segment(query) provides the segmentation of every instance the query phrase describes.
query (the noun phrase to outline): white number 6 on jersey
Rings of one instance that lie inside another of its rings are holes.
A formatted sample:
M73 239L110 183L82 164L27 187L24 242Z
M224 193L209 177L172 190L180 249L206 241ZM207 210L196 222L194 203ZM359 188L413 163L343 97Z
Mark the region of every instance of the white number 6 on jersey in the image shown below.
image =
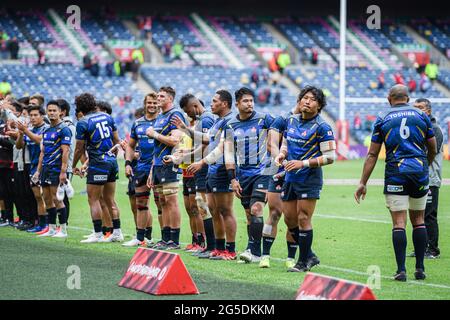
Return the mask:
M410 130L408 126L406 124L407 118L403 118L401 122L400 131L400 135L402 139L408 139L410 135Z

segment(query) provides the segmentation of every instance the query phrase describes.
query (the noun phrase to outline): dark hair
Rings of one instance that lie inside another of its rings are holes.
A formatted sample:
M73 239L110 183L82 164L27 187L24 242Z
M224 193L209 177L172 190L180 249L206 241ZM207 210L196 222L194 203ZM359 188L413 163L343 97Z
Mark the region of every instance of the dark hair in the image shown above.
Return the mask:
M175 90L172 87L168 86L162 86L164 87L160 87L159 91L161 91L165 92L170 95L174 99L176 94Z
M97 101L97 106L99 110L106 113L110 115L112 114L112 107L108 102L104 101Z
M54 105L58 106L59 109L61 109L60 105L59 105L57 100L51 100L46 104L47 108L49 105Z
M429 100L425 98L419 98L415 100L415 103L425 103L425 106L429 109L431 109L431 104L430 100Z
M215 92L217 93L215 94L219 95L219 97L220 101L229 103L228 104L228 106L231 110L232 106L232 96L230 92L226 90L219 90Z
M23 104L16 100L13 100L11 103L11 105L15 108L16 112L18 112L22 113L25 106Z
M35 99L39 100L39 104L42 105L44 105L45 100L43 95L39 94L35 94L31 96L30 96L29 100Z
M138 119L144 116L145 114L145 109L142 107L138 108L135 111L134 115L136 119Z
M195 98L195 96L191 94L188 93L188 94L183 95L180 100L179 103L179 104L182 110L183 109L187 106L187 105L191 99Z
M71 108L69 102L64 99L56 99L57 102L60 107L61 111L66 111L66 115L67 117L70 113Z
M77 109L85 115L96 110L97 104L95 98L92 94L88 93L84 93L75 97L75 104Z
M43 107L42 106L30 105L29 104L28 109L29 114L30 112L36 110L38 111L40 115L44 116L46 113Z
M200 103L203 107L205 106L204 102L200 99L198 99Z
M300 92L297 99L297 102L300 102L303 97L309 92L311 92L318 103L319 105L319 110L318 112L320 113L322 109L326 106L326 98L322 90L321 89L314 86L306 85Z
M244 95L250 95L254 98L255 96L254 91L246 87L242 87L236 91L235 92L235 99L237 103Z
M20 103L24 103L23 104L28 106L29 104L30 97L27 96L23 97L22 97L16 100L19 101Z

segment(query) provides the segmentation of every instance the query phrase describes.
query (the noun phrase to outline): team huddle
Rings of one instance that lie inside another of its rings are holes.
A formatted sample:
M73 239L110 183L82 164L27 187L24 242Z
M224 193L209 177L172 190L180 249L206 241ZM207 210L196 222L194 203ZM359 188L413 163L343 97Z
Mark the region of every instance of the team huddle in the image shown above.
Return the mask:
M233 95L225 90L218 90L212 98L209 112L202 101L190 93L181 97L179 107L174 106L175 90L169 86L145 95L142 108L137 109L128 141L120 138L108 104L96 100L92 94L84 93L75 98L77 126L64 120L68 112L59 99L50 101L45 105L29 105L27 118L20 116L18 101L2 107L8 141L20 149L28 146L30 161L29 183L38 204L38 223L27 229L41 237L67 238L68 200L75 194L70 182L72 173L86 179L86 189L94 231L81 243L122 242L124 237L121 231L120 211L114 197L119 172L117 154L120 148L125 152L125 175L129 178L128 194L136 228L136 237L122 244L129 247L141 246L161 250L181 250L180 237L181 216L178 195L181 178L183 183L184 206L188 215L192 241L185 249L201 259L220 260L235 260L246 263L257 262L261 268L269 268L271 249L277 235L278 223L282 216L287 227L286 238L287 252L286 267L289 272L305 272L321 262L312 249L313 239L312 217L323 186L322 166L333 164L336 159L336 145L332 127L319 115L327 102L321 89L306 85L299 94L296 105L288 115L275 117L254 111L254 91L244 87L234 92L234 103L238 111L233 113ZM427 190L427 175L410 173L424 171L433 160L432 147L433 132L428 119L417 109L401 105L403 114L383 118L376 125L369 154L377 157L382 143L386 143L389 180L385 191L387 204L392 212L415 210L414 239L417 263L416 278L424 278L422 239L424 200ZM236 251L237 224L233 206L234 197L239 199L246 215L248 240L246 249L238 255ZM148 205L153 192L162 239L156 242L152 238L153 218ZM357 200L366 193L366 184L374 165L366 163L363 177L355 196ZM412 158L406 148L395 140L398 135L417 148ZM402 280L406 270L397 256L399 265L397 280ZM405 237L403 225L399 222L393 235ZM269 216L264 219L263 211L268 204ZM399 134L394 130L398 120L401 128ZM0 202L3 217L6 204ZM405 125L407 117L414 127ZM5 200L5 192L1 192L0 199Z

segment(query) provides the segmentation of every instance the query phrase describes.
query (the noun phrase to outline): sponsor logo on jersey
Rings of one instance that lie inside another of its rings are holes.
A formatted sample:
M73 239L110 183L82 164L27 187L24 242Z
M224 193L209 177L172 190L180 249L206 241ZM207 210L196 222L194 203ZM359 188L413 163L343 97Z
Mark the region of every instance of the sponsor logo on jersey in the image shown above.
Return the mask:
M301 136L306 137L307 133L307 131L303 131L301 135Z
M64 140L66 141L70 141L70 137L65 137Z
M264 185L262 184L258 184L257 188L264 188Z
M397 186L395 185L387 185L387 191L390 192L396 193L400 192L404 192L402 191L404 190L402 185Z
M328 136L332 136L333 134L333 132L331 131L329 131L327 132Z

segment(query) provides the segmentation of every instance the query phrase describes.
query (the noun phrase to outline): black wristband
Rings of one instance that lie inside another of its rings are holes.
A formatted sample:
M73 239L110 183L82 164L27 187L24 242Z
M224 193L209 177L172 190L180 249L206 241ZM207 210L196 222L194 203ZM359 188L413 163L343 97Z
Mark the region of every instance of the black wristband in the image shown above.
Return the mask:
M227 169L227 173L229 180L230 181L234 179L236 179L235 169Z
M125 163L125 167L130 166L131 166L131 161L130 160L126 160Z

